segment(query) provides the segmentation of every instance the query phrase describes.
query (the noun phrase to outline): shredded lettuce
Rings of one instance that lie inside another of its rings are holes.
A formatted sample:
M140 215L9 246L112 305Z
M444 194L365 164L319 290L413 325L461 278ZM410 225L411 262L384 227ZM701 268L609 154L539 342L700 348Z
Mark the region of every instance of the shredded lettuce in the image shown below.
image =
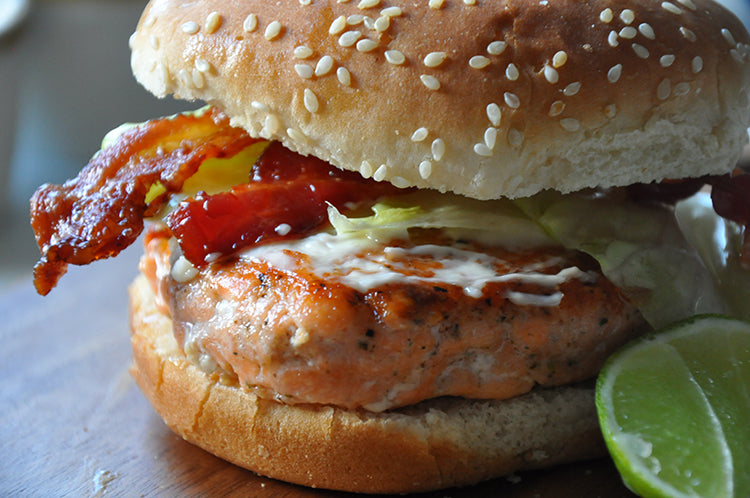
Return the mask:
M736 223L727 220L717 215L712 206L710 196L705 193L700 193L677 204L675 213L679 225L687 240L699 253L706 267L713 277L722 298L728 306L731 315L750 320L750 272L742 267L739 260L743 237L743 228Z
M563 195L550 193L517 201L518 205L566 247L578 249L591 255L599 262L605 276L623 290L628 297L638 306L645 319L656 328L701 313L726 313L741 316L740 310L727 301L721 288L719 275L705 259L710 253L706 242L704 251L697 250L690 241L704 238L705 234L692 230L691 223L684 215L684 223L679 224L673 207L633 203L618 197L583 193ZM700 216L716 221L719 217L710 208L701 212ZM682 231L691 227L691 237Z
M538 225L531 220L509 200L480 201L460 196L429 191L419 192L385 199L371 207L374 214L367 216L345 216L333 207L329 206L329 219L338 235L349 235L356 234L375 240L408 239L410 228L438 228L457 239L466 238L480 242L512 248L557 245Z
M630 202L615 190L606 195L595 192L564 194L546 192L530 198L513 200L478 201L454 195L422 192L388 199L373 206L371 214L346 216L329 206L329 218L338 235L366 237L375 240L407 238L411 228L439 228L482 242L510 247L557 245L586 252L598 261L605 276L622 290L628 298L638 306L645 319L656 328L701 313L721 313L750 319L750 273L740 267L738 259L742 228L717 216L706 194L699 194L673 207Z

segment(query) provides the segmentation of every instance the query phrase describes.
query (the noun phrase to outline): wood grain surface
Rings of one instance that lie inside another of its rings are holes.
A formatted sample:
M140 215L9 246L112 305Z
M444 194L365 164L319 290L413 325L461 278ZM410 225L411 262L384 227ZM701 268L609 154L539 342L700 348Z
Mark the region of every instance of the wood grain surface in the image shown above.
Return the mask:
M115 260L99 262L84 268L72 268L53 292L45 298L35 295L30 280L5 291L0 297L0 374L2 380L0 422L0 496L241 496L295 498L310 497L343 497L349 494L303 488L260 477L223 461L177 438L161 421L138 390L128 372L130 360L126 286L135 275L140 245L129 249ZM511 476L468 488L424 494L433 497L633 497L622 484L610 460L600 460Z

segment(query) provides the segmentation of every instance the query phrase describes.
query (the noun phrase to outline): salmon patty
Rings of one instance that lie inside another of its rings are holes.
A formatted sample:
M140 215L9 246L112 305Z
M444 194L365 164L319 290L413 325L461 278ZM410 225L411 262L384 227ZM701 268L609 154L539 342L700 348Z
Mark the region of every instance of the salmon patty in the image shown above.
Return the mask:
M146 239L146 252L140 267L155 289L163 309L173 318L175 336L189 357L205 370L226 372L260 396L290 403L312 403L380 411L446 395L470 398L505 399L530 391L535 385L557 386L594 377L609 354L626 341L642 333L646 326L637 309L623 298L620 291L602 276L594 260L580 253L559 248L540 248L518 252L427 234L417 240L372 244L353 252L339 251L331 241L336 237L323 233L299 242L265 245L200 270L189 266L187 273L180 268L184 264L167 231L151 230ZM311 249L316 238L324 249Z

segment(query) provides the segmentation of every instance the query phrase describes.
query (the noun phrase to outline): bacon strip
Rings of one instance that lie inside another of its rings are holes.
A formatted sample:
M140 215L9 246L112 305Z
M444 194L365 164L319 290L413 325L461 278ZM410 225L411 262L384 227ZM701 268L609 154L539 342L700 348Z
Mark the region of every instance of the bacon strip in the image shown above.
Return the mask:
M275 142L267 148L254 166L251 181L246 184L236 186L230 191L212 195L198 194L196 198L185 201L167 217L167 224L177 238L185 258L199 268L217 256L226 256L246 247L286 238L299 238L327 221L327 202L344 211L346 204L376 199L384 195L394 195L404 191L389 183L363 179L358 173L339 170L319 159L311 156L304 157L287 149L280 143Z
M173 118L154 120L126 131L110 146L99 152L75 178L62 185L45 184L37 190L31 200L31 221L42 256L34 268L34 284L39 294L46 295L54 287L65 272L69 263L80 265L115 255L135 241L143 229L143 218L155 214L165 203L170 193L178 192L187 178L193 175L204 160L213 157L230 157L255 141L242 130L230 127L228 117L213 109L200 116L180 115ZM165 189L165 193L147 204L146 197L151 187L160 183Z

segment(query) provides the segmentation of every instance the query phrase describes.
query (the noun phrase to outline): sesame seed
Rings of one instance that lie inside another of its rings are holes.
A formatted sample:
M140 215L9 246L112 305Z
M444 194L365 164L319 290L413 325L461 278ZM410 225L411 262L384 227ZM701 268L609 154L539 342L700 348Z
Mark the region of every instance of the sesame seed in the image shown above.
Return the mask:
M197 22L191 21L190 21L183 23L181 26L181 30L185 33L190 35L195 34L199 31L200 27Z
M493 55L499 55L503 53L507 45L505 41L493 41L487 46L487 50L488 54Z
M295 64L294 68L297 74L301 77L305 79L311 79L314 74L314 70L310 65L306 64Z
M507 79L514 81L518 79L520 75L519 71L517 67L514 63L510 63L506 68L505 74Z
M500 107L495 103L489 103L486 108L486 113L489 120L493 126L499 126L502 118L502 113Z
M374 30L374 21L371 17L367 16L365 16L363 21L364 25L367 29Z
M436 138L431 145L431 152L434 160L439 161L443 158L446 151L446 146L444 141L440 138Z
M321 58L317 63L314 72L315 76L322 76L328 74L332 70L334 65L334 61L332 57L328 55Z
M520 106L520 101L519 97L515 94L510 92L505 92L504 95L504 100L507 106L511 108L516 109Z
M563 94L568 97L576 95L579 91L581 87L581 83L579 82L572 82L565 87L563 91Z
M305 107L309 112L314 113L318 112L319 108L319 102L317 97L315 93L311 90L306 88L304 91L303 100Z
M329 34L333 35L337 35L343 32L346 28L347 22L346 17L342 15L336 18L331 24L329 28Z
M424 179L426 179L430 177L432 173L432 164L431 162L427 160L423 160L419 165L418 167L420 176Z
M680 27L679 30L681 34L682 34L684 38L692 42L696 42L697 38L695 34L692 30L689 29L684 27Z
M348 16L346 21L348 25L357 25L363 23L365 16L361 14L354 14L356 15L352 15Z
M444 1L445 0L429 0L428 4L430 8L434 9L438 9L442 8Z
M435 77L430 75L423 74L419 76L424 86L431 90L438 90L440 87L440 83Z
M192 77L190 73L185 69L181 69L177 74L178 78L184 85L188 87L192 85Z
M347 86L351 86L351 74L347 69L343 67L339 67L336 72L337 78L342 85Z
M550 66L545 64L543 71L544 76L547 82L551 84L556 84L559 80L559 74L557 70Z
M390 179L391 183L398 188L406 188L410 186L411 185L409 181L404 178L400 176L395 176Z
M280 120L276 115L272 114L268 114L264 121L264 130L267 136L271 136L276 134L279 130L281 126Z
M373 170L371 163L370 163L366 160L361 163L360 168L360 173L363 177L368 178L372 176Z
M365 53L370 52L374 50L378 47L378 43L376 41L366 38L359 40L356 44L356 49L360 52Z
M724 38L731 47L736 47L737 43L731 32L727 29L725 28L721 28L721 33Z
M565 103L561 100L555 100L549 107L549 112L546 114L550 117L560 116L565 109Z
M192 72L192 80L193 84L197 89L201 89L204 88L205 84L205 78L202 72L200 72L196 67Z
M524 134L517 129L511 128L508 133L508 140L511 146L518 147L523 143L524 138Z
M577 119L571 118L561 118L560 123L561 127L567 131L572 132L578 131L580 128L580 123Z
M381 0L361 0L358 5L359 10L360 9L368 9L373 8L379 5L380 1Z
M376 32L382 33L388 30L390 26L390 17L382 15L375 20L374 24L374 28Z
M635 16L634 12L630 9L625 9L621 12L620 17L620 19L626 24L631 24L635 20Z
M684 6L693 11L697 10L697 8L695 4L694 4L692 0L677 0L680 4Z
M152 16L149 16L144 22L143 27L148 29L152 27L155 23L156 21L156 17Z
M411 140L414 142L420 142L426 139L429 133L427 128L423 127L421 127L416 130L415 130L411 136Z
M274 230L278 235L283 236L284 236L290 233L292 228L289 224L285 223L284 223L277 225Z
M675 86L673 90L673 94L677 96L682 96L687 95L690 91L690 84L687 82L681 82L676 85Z
M643 46L639 44L633 42L632 47L632 48L638 57L644 59L648 58L650 54L648 50Z
M484 143L476 143L473 148L474 152L478 155L486 157L488 157L492 156L492 150Z
M170 78L169 72L165 65L161 64L163 63L158 63L154 69L157 73L161 81L166 84L166 82L168 82Z
M264 34L265 39L270 41L279 36L282 27L279 21L272 21L266 28Z
M481 69L489 65L491 61L486 57L481 55L477 55L470 58L469 62L469 66L475 69Z
M653 40L655 39L655 33L652 27L647 23L641 23L638 27L639 32L648 39Z
M159 47L159 41L157 37L153 34L152 34L148 36L149 45L156 51Z
M675 60L675 56L671 54L668 54L661 56L659 60L661 66L664 67L669 67L673 64Z
M306 59L311 57L314 53L312 49L306 46L299 46L294 48L293 54L295 58L300 59Z
M559 68L561 67L567 62L568 58L567 53L564 51L559 51L554 54L554 55L552 59L552 64L554 68Z
M299 0L299 3L304 6L307 6L312 4L312 0Z
M391 6L393 7L388 7L383 9L380 13L382 16L391 17L397 17L402 15L402 11L400 7Z
M607 23L611 22L614 18L613 12L611 8L607 8L603 10L602 10L599 17L602 22Z
M301 132L297 130L292 128L288 128L287 130L287 134L293 141L301 143L306 143L307 141L307 137Z
M609 117L607 118L612 118L616 116L617 112L617 108L615 104L610 104L606 106L605 105L604 112L605 116Z
M433 68L438 66L444 62L447 57L447 53L443 52L432 52L426 55L422 63L427 67Z
M260 102L256 101L252 101L251 103L251 107L256 110L263 112L268 112L269 110L268 106Z
M618 35L616 31L611 31L608 35L608 44L612 47L617 47L619 44L618 39Z
M404 55L400 51L394 50L388 50L384 54L387 62L394 65L400 65L404 63L406 59Z
M669 79L663 79L657 87L657 97L661 100L666 100L670 96L671 92L671 83Z
M343 47L351 47L355 45L357 41L361 36L361 31L347 31L340 36L338 40L339 45Z
M205 27L206 33L211 34L218 30L222 23L222 17L218 12L214 11L207 15L206 21L206 25Z
M210 63L204 59L196 59L195 63L194 63L197 70L203 73L207 73L211 71L212 67Z
M496 142L497 134L498 130L493 127L489 127L485 130L484 137L484 142L489 149L494 149Z
M250 13L245 19L243 23L243 27L244 31L248 32L252 32L256 30L258 26L258 18L256 14Z
M467 6L471 6L476 5L476 0L463 0L463 3Z
M373 175L373 179L377 181L383 181L385 178L387 174L387 167L385 164L381 164L377 169Z
M607 74L608 81L611 83L616 83L620 79L622 72L622 68L623 68L622 64L617 64L610 68Z
M682 14L682 9L681 9L677 6L669 2L665 2L667 1L661 3L661 7L665 10L669 12L677 15Z
M638 34L637 29L631 26L626 26L621 29L619 33L619 37L627 39L633 39Z
M696 74L702 71L703 67L703 61L702 57L698 56L697 56L692 59L691 65L692 73Z

